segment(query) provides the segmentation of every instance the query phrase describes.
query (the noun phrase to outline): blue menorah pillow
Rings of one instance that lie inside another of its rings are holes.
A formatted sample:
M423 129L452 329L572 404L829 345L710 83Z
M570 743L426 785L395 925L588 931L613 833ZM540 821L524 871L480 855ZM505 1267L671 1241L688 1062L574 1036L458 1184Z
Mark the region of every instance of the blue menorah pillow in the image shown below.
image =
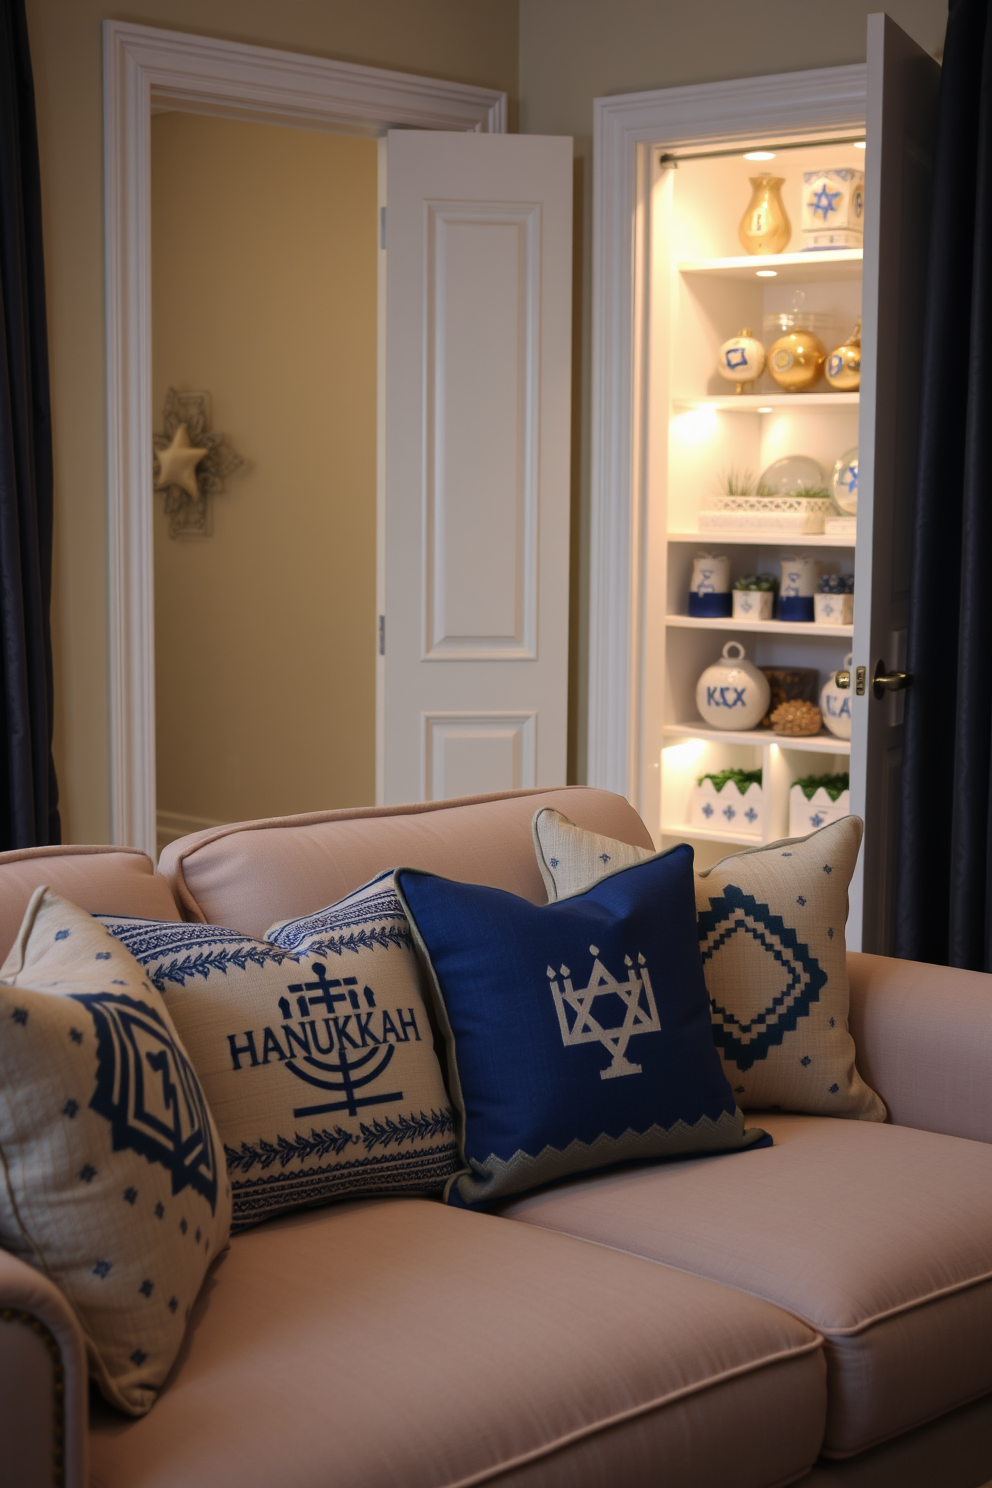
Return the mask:
M540 907L499 889L459 883L411 869L396 870L396 887L433 980L437 1015L446 1039L450 1089L457 1113L460 1166L445 1188L447 1202L468 1206L493 1201L563 1176L627 1161L739 1149L769 1140L759 1128L746 1131L714 1045L697 936L691 848L682 846L604 879L583 894Z
M164 998L204 1087L223 1141L232 1186L234 1230L299 1206L370 1195L440 1193L455 1164L453 1123L421 991L421 977L408 926L388 872L324 911L272 927L263 941L217 926L99 916L106 928L127 947Z

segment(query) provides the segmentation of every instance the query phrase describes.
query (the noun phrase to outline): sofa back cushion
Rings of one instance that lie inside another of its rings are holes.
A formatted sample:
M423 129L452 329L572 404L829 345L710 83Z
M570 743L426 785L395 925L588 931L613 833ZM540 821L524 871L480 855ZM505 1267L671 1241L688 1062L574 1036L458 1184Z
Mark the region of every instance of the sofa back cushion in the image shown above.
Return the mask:
M105 913L162 920L181 919L167 881L156 872L150 857L137 849L108 846L76 846L66 845L15 850L0 853L0 962L12 948L35 888L46 885L63 898L92 913Z
M270 819L207 830L172 843L162 854L161 867L186 918L230 927L259 938L273 922L310 914L339 900L384 870L403 864L457 880L496 886L540 904L547 898L533 850L530 824L535 810L545 804L561 810L582 826L651 850L651 839L636 812L621 796L587 787L565 787L381 808L357 808Z

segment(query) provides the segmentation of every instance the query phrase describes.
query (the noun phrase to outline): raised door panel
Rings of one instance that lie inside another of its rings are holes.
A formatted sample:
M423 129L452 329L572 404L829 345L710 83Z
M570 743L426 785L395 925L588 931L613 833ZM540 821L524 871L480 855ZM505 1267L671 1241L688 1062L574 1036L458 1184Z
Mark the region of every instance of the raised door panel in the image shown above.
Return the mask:
M567 723L572 146L569 139L399 132L390 134L386 149L383 400L381 405L380 598L385 646L379 660L377 798L393 802L565 782Z

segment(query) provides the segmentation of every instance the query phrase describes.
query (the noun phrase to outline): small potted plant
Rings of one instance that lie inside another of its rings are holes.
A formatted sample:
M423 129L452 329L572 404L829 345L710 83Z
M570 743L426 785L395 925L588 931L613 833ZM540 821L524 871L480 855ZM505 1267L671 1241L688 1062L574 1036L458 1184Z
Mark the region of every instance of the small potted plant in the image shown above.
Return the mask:
M767 574L743 575L735 580L733 590L733 615L735 619L752 620L772 620L775 599L779 586L779 581L775 576Z
M823 575L819 581L818 590L814 595L814 622L823 625L848 625L853 623L854 575Z
M690 805L690 825L708 831L722 831L736 835L745 834L760 839L764 820L764 804L761 769L745 770L738 768L729 768L699 776L693 788Z

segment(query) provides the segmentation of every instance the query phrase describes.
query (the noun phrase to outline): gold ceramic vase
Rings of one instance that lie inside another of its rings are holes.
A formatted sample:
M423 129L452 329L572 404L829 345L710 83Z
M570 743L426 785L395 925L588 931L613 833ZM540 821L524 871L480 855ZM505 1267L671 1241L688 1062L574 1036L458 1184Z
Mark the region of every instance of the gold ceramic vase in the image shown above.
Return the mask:
M763 174L751 178L752 196L739 225L739 240L748 253L759 255L775 255L784 251L791 237L791 226L780 193L785 178Z

